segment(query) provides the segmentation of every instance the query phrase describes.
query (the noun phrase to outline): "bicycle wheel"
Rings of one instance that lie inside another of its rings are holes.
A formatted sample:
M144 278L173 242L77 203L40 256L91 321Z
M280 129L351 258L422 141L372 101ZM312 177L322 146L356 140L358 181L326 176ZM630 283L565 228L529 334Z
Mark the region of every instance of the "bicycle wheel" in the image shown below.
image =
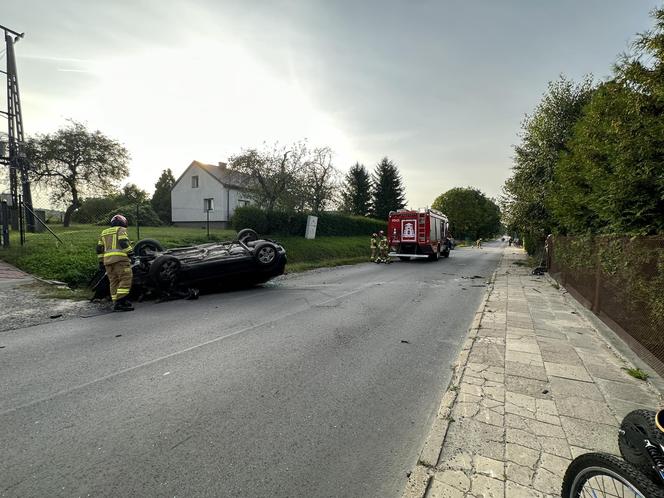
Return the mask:
M656 485L647 477L633 466L616 456L600 453L589 453L580 456L573 460L568 467L563 480L561 495L565 498L659 498L664 498L664 490Z
M657 444L663 442L664 438L661 432L657 427L655 421L655 412L647 410L634 410L626 415L622 421L618 440L620 452L623 458L652 479L659 479L657 473L653 467L652 461L645 447L644 440L648 439L653 444Z

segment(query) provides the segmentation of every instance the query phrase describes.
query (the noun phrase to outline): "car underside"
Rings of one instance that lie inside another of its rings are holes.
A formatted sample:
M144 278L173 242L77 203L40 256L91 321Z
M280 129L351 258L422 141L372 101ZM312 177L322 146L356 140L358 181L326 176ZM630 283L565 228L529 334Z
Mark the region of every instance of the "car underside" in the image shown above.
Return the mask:
M237 239L169 249L164 249L158 241L151 239L144 239L136 243L132 260L133 279L130 297L140 300L151 297L165 299L197 296L199 291L212 291L226 288L251 286L266 282L271 279L284 273L286 261L286 251L277 241L261 238L250 228L239 231ZM95 293L94 298L100 299L110 295L108 280L101 271L93 286Z

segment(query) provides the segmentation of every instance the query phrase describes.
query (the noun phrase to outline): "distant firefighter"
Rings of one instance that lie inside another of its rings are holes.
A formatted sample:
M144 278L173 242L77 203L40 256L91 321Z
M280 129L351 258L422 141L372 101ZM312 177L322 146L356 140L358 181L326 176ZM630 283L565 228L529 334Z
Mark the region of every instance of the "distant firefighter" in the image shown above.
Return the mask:
M378 245L378 237L377 233L373 233L370 240L370 246L371 252L370 261L375 261L376 257L376 252Z

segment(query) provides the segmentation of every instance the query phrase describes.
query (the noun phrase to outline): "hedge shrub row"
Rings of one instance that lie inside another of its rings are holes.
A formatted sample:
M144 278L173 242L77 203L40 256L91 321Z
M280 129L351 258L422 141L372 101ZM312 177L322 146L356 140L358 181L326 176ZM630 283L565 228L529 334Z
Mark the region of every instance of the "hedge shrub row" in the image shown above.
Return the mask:
M126 200L110 197L105 198L91 198L84 200L79 208L72 216L73 223L85 224L108 225L112 216L119 213L123 215L127 218L129 225L136 225L136 204L128 202ZM150 203L144 202L139 205L139 218L141 226L159 226L163 224L157 213L155 212Z
M135 226L137 222L136 204L124 204L117 207L110 211L105 213L98 218L97 225L106 225L110 223L110 219L116 214L120 213L127 218L128 224L130 226ZM146 203L139 205L138 220L141 226L158 226L162 225L160 218L149 203Z
M254 206L247 206L236 209L231 221L234 229L239 231L244 228L252 228L260 234L276 234L283 235L304 236L306 227L307 214L300 213L275 211L268 216L266 212ZM381 220L366 217L346 215L337 213L327 212L318 215L316 236L341 236L364 235L386 229L386 222Z

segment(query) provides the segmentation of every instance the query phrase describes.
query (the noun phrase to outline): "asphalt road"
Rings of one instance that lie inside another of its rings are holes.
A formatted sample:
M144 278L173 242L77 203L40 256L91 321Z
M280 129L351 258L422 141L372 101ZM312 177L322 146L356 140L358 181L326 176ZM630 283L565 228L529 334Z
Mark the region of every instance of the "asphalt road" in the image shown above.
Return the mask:
M198 300L140 304L136 312L75 319L0 333L0 496L301 496L398 497L406 484L406 475L414 466L468 327L500 257L502 244L494 243L483 249L458 249L438 262L415 261L388 265L366 264L289 276L256 289L203 296Z

